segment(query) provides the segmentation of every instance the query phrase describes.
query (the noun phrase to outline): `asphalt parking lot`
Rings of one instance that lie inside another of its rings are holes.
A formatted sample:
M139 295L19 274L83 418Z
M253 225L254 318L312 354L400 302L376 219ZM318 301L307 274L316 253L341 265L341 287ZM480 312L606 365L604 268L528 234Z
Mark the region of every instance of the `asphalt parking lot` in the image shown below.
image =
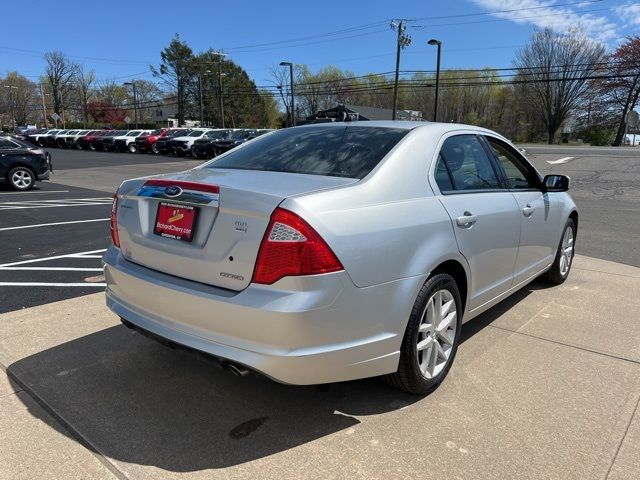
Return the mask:
M640 472L640 267L638 211L640 207L640 149L526 146L528 156L542 172L566 173L572 177L571 192L581 212L576 261L569 281L553 289L537 281L464 326L457 360L443 385L427 397L414 397L395 390L376 379L308 387L286 387L257 376L236 378L197 357L161 346L125 328L104 305L99 255L108 245L108 216L111 194L124 178L181 170L201 163L185 158L52 150L56 175L32 192L16 194L0 189L0 426L0 478L112 478L121 479L194 478L334 478L605 479L638 480Z

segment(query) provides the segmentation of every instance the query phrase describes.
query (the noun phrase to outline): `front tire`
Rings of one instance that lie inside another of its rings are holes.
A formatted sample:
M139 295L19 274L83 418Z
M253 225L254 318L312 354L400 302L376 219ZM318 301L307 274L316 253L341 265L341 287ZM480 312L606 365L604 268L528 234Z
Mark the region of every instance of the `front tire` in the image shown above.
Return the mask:
M158 155L160 152L156 144L154 143L151 147L151 149L152 153Z
M135 153L137 152L137 148L135 144L134 143L130 143L127 148L130 153Z
M6 180L9 185L13 190L22 191L26 191L30 190L34 187L35 183L35 174L29 168L20 166L14 168L10 170L7 174Z
M576 226L574 220L569 217L563 231L554 262L550 269L544 274L543 279L550 283L558 285L565 282L569 275L575 251Z
M445 378L454 360L458 345L461 327L462 305L459 289L453 277L445 273L433 275L422 287L413 308L402 343L399 364L397 372L386 376L385 380L393 386L412 394L423 395L435 389Z

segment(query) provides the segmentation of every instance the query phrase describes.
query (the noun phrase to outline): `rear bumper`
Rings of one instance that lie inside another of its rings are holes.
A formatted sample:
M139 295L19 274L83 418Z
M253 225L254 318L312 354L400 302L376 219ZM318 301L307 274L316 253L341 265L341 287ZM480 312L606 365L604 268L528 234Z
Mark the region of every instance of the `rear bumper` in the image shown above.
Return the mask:
M110 247L103 260L107 285L106 294L107 305L113 312L141 329L168 340L212 355L221 359L240 363L280 382L299 385L335 382L381 375L396 371L402 338L413 302L424 279L418 276L367 288L357 288L345 272L308 277L286 278L270 286L252 284L242 292L234 292L166 275L125 260L117 248Z

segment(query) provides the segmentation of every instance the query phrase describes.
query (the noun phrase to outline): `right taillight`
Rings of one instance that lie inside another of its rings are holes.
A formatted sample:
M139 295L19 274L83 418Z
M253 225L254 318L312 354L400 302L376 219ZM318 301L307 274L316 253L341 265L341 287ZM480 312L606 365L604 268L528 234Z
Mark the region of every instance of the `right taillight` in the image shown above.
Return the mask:
M272 284L285 276L295 276L321 274L343 270L343 266L328 245L322 238L308 223L295 213L278 207L272 215L259 251L252 282L262 284Z
M119 239L117 217L118 201L119 199L117 190L113 197L113 201L110 216L110 230L111 238L113 243L116 247L120 247L120 243Z

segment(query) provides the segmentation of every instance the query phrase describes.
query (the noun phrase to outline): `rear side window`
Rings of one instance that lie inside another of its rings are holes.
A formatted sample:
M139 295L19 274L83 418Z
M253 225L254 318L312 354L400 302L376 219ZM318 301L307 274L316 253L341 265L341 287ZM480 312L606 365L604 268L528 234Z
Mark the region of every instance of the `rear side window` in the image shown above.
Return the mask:
M296 128L284 129L261 137L255 141L233 150L223 157L208 164L208 168L219 168L270 171L343 177L363 179L381 160L409 131L405 129L378 127L362 127L349 125L344 127L315 126L310 128Z
M447 138L441 149L440 155L444 160L454 190L473 190L496 189L501 188L498 178L489 158L478 138L474 135L459 135ZM445 191L438 183L441 191Z

